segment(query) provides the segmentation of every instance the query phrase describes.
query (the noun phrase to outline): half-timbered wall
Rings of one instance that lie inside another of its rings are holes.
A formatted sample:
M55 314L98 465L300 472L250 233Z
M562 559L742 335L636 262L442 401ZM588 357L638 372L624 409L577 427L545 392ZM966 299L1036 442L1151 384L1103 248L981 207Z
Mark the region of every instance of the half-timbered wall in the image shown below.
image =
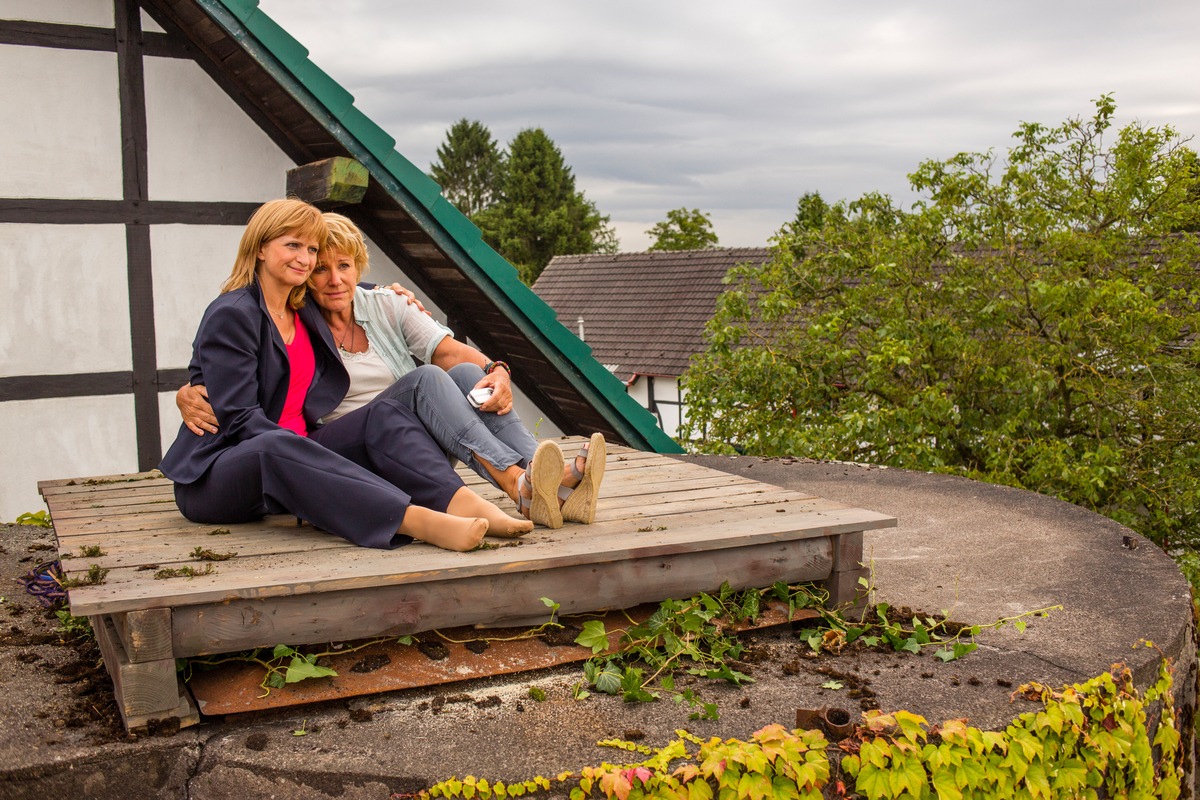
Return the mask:
M686 402L686 392L681 388L677 377L665 376L637 375L627 387L628 394L654 415L660 428L671 437L676 437L687 411Z
M187 46L171 37L131 0L0 0L0 79L10 119L0 131L0 256L7 287L0 301L0 522L42 507L35 483L39 480L153 469L180 427L172 396L184 379L195 327L228 271L242 226L258 203L282 195L291 161L273 140L191 57ZM408 280L374 247L371 278L383 282ZM521 410L534 424L541 414L526 403Z

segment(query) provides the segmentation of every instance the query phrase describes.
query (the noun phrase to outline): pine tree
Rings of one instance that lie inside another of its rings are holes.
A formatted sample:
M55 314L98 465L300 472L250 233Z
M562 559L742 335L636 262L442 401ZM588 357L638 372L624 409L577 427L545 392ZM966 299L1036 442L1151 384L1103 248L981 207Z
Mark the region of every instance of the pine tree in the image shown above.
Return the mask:
M531 285L554 255L599 252L615 252L617 244L607 216L601 215L595 205L576 189L575 178L557 146L541 129L528 129L518 133L510 143L499 199L475 220L483 232L485 240L518 269L523 282Z
M437 151L438 161L431 165L430 177L441 185L446 198L468 217L473 218L493 203L500 183L503 165L503 157L494 138L487 127L477 121L469 121L463 118L448 129L445 143Z

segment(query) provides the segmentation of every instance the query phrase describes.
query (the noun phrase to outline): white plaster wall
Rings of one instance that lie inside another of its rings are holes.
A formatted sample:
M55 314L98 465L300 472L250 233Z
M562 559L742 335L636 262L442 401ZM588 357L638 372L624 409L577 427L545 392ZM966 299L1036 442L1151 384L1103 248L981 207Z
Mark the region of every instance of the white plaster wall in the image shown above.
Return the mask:
M662 403L657 407L662 418L662 429L671 437L677 436L680 422L680 406ZM655 399L674 401L678 399L678 381L672 378L662 377L655 377Z
M63 23L112 28L114 24L114 13L112 0L28 0L0 0L0 19Z
M661 427L670 437L677 437L682 415L686 415L686 392L684 396L682 406L671 405L660 401L675 401L678 397L678 378L655 376L654 398L661 403L657 407L661 420ZM647 377L639 376L627 389L627 394L643 407L649 409L649 391Z
M159 26L143 9L140 14L140 23L143 31L159 33L165 33L165 29Z
M638 402L642 407L647 407L648 403L648 396L647 383L644 377L638 376L633 383L626 388L626 393Z
M64 225L0 224L0 269L8 279L10 291L0 292L0 376L131 370L131 358L125 232L122 225Z
M0 521L11 522L20 514L45 508L37 489L37 481L111 474L137 471L136 441L132 395L51 399L5 402L0 417L0 451L7 456L0 460Z
M182 423L180 415L175 403L175 392L160 393L158 397L159 409L161 444L161 451L164 455L175 440Z
M116 54L59 49L0 45L0 91L8 118L0 130L0 197L119 199L122 195L122 167ZM58 1L44 5L67 5Z
M562 436L563 432L526 396L514 385L514 411L518 414L525 425L538 439L552 438Z
M148 162L148 192L152 200L264 201L285 195L287 170L296 166L192 60L147 57L144 61L147 112Z
M150 228L153 267L156 355L159 369L184 368L190 362L192 341L204 310L219 294L220 286L229 275L242 231L242 226L211 226L157 225Z

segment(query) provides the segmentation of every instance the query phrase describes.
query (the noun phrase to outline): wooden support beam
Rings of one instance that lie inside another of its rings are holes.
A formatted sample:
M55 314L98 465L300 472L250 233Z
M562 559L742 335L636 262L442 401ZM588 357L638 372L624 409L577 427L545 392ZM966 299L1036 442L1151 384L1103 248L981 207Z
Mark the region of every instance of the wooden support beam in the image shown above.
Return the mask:
M346 157L333 157L291 169L287 174L287 195L303 200L323 209L328 209L361 202L367 190L369 175L366 167L356 160Z
M688 597L699 591L717 591L724 581L735 589L769 586L778 581L796 583L821 580L831 573L830 537L780 541L755 547L634 557L600 566L584 564L550 570L520 571L347 590L319 595L302 594L177 607L173 613L173 651L179 658L229 652L286 642L293 645L330 641L332 631L342 640L405 635L429 630L479 624L506 626L533 618L547 619L543 596L560 602L559 613L565 615L612 609L675 597Z
M157 608L111 615L122 645L130 662L135 663L172 659L171 609L165 608Z
M113 681L116 703L127 730L144 726L154 720L178 719L181 727L198 724L199 716L186 691L177 677L174 658L134 663L129 660L116 627L109 615L89 617L108 672Z
M866 609L868 589L860 583L860 579L870 580L870 569L863 564L863 531L855 531L841 534L833 537L833 563L828 577L818 583L829 593L829 604L833 607L851 605L844 609L847 615L857 615Z

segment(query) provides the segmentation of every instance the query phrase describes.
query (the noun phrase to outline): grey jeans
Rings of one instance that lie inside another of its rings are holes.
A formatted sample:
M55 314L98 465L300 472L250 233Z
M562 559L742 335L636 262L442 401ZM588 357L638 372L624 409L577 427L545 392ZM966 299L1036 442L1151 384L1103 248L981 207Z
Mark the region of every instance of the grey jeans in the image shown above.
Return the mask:
M465 396L484 376L483 370L478 365L466 363L454 366L448 371L433 365L423 365L406 374L372 400L394 399L414 411L432 437L445 452L461 461L492 484L496 483L473 455L477 454L501 471L515 464L527 469L538 443L514 411L502 416L495 413L478 411L469 404Z

